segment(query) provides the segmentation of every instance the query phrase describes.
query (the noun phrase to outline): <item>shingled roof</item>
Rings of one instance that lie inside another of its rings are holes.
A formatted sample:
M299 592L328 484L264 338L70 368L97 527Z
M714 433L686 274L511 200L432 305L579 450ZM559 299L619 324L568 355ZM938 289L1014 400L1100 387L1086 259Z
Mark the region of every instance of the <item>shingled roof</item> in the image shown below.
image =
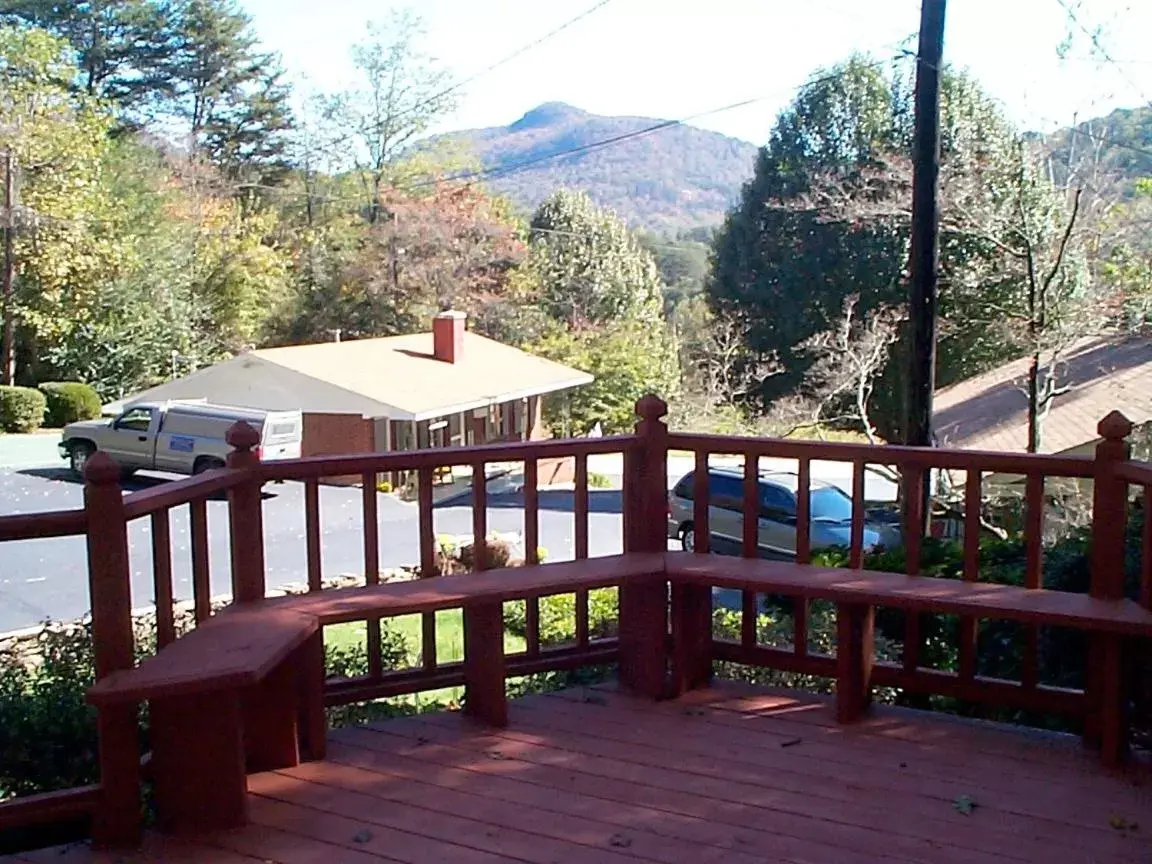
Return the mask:
M1041 453L1062 453L1098 440L1096 425L1109 411L1120 410L1136 425L1152 422L1152 337L1093 338L1080 341L1066 354L1059 372L1058 385L1070 391L1056 398L1042 426ZM1028 357L938 391L934 398L934 426L940 446L1008 452L1025 452L1027 445L1027 389Z

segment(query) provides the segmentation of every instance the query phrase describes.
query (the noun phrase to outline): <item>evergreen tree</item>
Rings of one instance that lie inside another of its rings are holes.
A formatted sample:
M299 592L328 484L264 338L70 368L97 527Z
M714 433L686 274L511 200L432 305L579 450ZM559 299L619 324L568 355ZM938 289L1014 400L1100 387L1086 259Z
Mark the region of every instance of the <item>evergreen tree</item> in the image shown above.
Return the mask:
M144 114L169 92L161 68L173 49L174 34L172 24L175 11L173 0L76 0L70 3L51 0L0 0L0 23L16 24L43 29L70 43L76 54L75 84L89 96L112 101L133 114Z

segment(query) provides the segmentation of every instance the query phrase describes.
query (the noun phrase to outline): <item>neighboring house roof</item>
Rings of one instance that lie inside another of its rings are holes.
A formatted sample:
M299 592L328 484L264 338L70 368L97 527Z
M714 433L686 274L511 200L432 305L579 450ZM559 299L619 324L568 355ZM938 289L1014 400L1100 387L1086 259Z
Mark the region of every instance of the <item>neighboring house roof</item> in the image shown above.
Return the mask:
M432 332L401 336L303 345L252 351L125 399L124 404L166 399L203 397L216 403L271 409L299 408L306 411L360 413L366 416L387 416L395 419L424 420L530 396L541 395L588 384L594 379L586 373L467 331L463 335L461 356L454 364L434 358Z
M1113 339L1093 338L1079 341L1065 354L1058 371L1057 387L1069 390L1056 398L1041 426L1041 453L1061 453L1098 440L1097 423L1112 410L1119 410L1138 426L1152 421L1152 339L1145 336ZM934 396L934 427L939 446L1009 452L1026 452L1028 421L1027 379L1030 362L1026 357L939 391Z

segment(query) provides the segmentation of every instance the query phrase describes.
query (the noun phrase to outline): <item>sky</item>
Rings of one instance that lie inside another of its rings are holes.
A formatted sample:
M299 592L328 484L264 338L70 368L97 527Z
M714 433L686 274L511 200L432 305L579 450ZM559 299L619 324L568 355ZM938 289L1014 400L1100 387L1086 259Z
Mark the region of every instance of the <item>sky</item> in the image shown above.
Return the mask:
M766 142L774 118L805 80L855 51L883 58L915 46L919 0L610 0L606 5L519 57L461 89L458 108L433 131L507 125L543 101L561 101L598 114L681 119L750 98L755 104L693 120L693 124L759 144ZM1152 56L1146 53L1152 26L1152 3L1147 0L1065 0L1076 21L1057 0L951 0L947 8L945 61L972 73L1023 129L1048 131L1119 108L1147 104L1152 97ZM364 38L367 21L385 21L390 8L413 8L425 22L424 50L438 60L453 81L472 76L595 5L595 0L332 0L240 0L265 47L278 52L299 92L334 92L356 84L348 49ZM1071 37L1063 59L1058 48Z

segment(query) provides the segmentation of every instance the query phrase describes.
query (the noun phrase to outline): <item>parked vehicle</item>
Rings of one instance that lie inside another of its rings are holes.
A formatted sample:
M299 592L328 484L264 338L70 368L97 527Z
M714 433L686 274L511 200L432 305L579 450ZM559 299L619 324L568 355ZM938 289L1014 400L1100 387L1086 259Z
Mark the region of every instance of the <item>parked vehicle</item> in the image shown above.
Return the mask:
M759 478L758 556L766 558L794 559L796 552L797 492L798 478L795 474L780 472L763 472ZM709 468L709 529L711 545L715 552L736 552L742 545L744 524L743 507L743 468ZM851 545L852 502L850 497L834 484L814 480L810 482L809 503L810 522L809 535L811 549ZM690 472L677 483L670 494L668 513L668 537L680 540L685 551L694 551L696 543L694 520L694 472ZM863 532L863 545L866 550L880 545L891 546L900 544L899 532L890 525L866 520Z
M228 429L238 421L245 421L261 433L261 441L258 452L262 460L298 458L301 454L302 416L300 411L268 411L189 402L140 403L126 407L118 416L110 419L72 423L64 428L60 449L75 474L81 475L88 459L98 450L107 453L123 468L126 476L142 468L182 474L195 474L223 466L230 449L225 439Z

